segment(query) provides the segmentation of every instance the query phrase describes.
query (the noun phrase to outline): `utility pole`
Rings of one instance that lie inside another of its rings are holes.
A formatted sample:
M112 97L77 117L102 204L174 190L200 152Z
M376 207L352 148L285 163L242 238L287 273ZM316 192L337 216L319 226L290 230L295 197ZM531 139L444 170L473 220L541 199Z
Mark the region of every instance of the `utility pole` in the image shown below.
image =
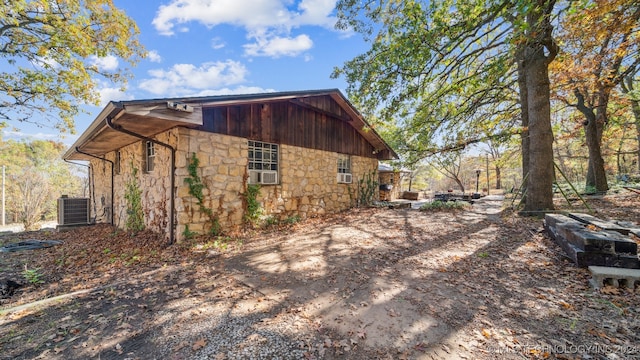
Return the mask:
M2 165L2 198L1 217L1 225L6 225L5 221L5 167L6 166Z

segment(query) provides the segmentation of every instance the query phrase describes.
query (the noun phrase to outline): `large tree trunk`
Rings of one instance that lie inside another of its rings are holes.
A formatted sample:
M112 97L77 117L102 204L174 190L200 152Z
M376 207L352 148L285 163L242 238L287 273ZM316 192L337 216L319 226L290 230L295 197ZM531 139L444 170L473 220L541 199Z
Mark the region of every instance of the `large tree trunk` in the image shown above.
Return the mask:
M533 213L553 209L553 196L552 187L554 179L553 136L551 125L550 104L550 84L548 74L548 66L557 53L557 48L551 35L552 27L549 18L554 6L555 1L538 0L536 8L529 12L526 20L529 27L527 34L529 38L524 51L524 73L526 78L529 145L528 167L529 177L527 184L527 196L525 202L525 212ZM545 56L545 50L550 54Z
M518 76L519 96L521 108L521 119L522 123L521 144L522 168L522 177L523 181L521 189L524 195L526 190L529 172L529 133L528 129L529 125L528 104L527 81L525 69L524 48L520 48L517 52L516 56Z
M637 153L637 158L636 162L637 168L638 173L640 173L640 101L635 100L631 100L632 107L632 111L634 115L635 125L636 130L637 134L637 144L638 148Z
M637 132L637 144L638 146L636 163L637 167L638 173L640 173L640 101L631 97L630 98L632 112L634 116L636 132ZM623 92L628 95L632 91L634 90L634 76L636 75L636 71L626 77L621 83L621 88Z
M525 211L540 211L553 209L552 186L554 178L553 139L550 116L550 87L548 75L548 61L541 48L537 49L529 48L527 52L526 71L526 80L528 92L528 98L529 136L530 140L529 147L529 180L527 184L527 196L525 204Z
M605 169L605 164L601 152L602 135L605 123L607 122L607 117L606 108L608 104L608 90L599 88L594 107L595 111L591 108L585 105L584 96L577 88L575 93L578 100L577 109L584 114L586 119L585 124L585 138L589 156L586 180L586 187L590 187L599 192L607 192L608 186Z
M500 189L502 188L501 183L501 167L497 165L495 165L496 180L496 184L495 189Z

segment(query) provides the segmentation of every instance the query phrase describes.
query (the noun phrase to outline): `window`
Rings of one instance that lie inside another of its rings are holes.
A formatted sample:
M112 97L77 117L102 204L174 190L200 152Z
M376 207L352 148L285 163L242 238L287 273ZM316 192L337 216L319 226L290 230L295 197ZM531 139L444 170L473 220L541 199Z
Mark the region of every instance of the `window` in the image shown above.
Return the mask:
M153 172L154 168L155 151L154 144L154 143L150 141L146 141L145 144L145 171L148 172Z
M115 174L120 174L121 172L121 153L118 149L115 153L114 168L114 170Z
M250 184L278 184L278 145L263 142L253 141L248 141L248 159L249 181Z
M350 156L343 154L338 154L337 169L337 183L352 183L351 165Z
M350 159L349 155L339 154L338 157L338 173L351 173L350 160Z

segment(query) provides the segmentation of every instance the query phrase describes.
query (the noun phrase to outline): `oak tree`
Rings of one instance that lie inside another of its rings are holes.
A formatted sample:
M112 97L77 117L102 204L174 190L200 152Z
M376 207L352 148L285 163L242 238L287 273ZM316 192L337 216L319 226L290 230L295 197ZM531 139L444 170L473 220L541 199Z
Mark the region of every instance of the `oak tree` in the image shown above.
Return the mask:
M639 71L640 73L640 68L636 68L634 71L627 75L620 84L623 92L627 95L630 102L635 126L637 143L637 151L636 149L637 156L636 163L637 167L637 171L640 175L640 89L637 88L637 80L636 76ZM640 54L636 56L640 56Z
M522 120L522 130L526 131L523 144L523 161L531 179L537 179L528 185L525 211L552 209L553 158L550 113L548 67L558 51L552 35L555 0L486 1L482 0L384 1L377 2L350 0L340 0L338 4L339 27L359 31L372 46L369 50L349 61L341 68L335 70L333 76L344 76L349 84L347 92L362 108L376 113L383 122L396 122L403 131L407 150L419 157L431 154L438 148L458 150L468 144L470 135L477 133L477 127L494 127L498 135L502 135L499 129L514 130L514 124L496 123L494 115L506 112L518 112L519 116L502 117Z
M603 192L609 190L602 151L603 132L609 121L608 111L613 92L640 64L640 57L636 55L640 49L640 4L633 0L593 0L586 2L572 2L559 26L558 37L563 44L563 49L553 67L552 71L557 98L574 107L583 114L584 135L589 154L586 181L586 186Z
M0 56L4 62L0 75L0 127L9 123L30 122L42 125L41 117L61 131L74 131L73 117L77 114L83 104L99 104L98 83L105 81L124 86L130 73L127 67L116 66L115 61L120 58L133 66L145 53L137 37L139 32L136 23L113 4L112 0L7 0L0 3Z
M82 195L82 175L73 169L60 158L67 146L59 142L40 140L16 141L12 140L4 141L0 138L0 163L5 164L6 176L6 207L9 221L17 221L23 224L26 230L37 229L42 218L51 220L56 212L56 199L64 194L72 196Z

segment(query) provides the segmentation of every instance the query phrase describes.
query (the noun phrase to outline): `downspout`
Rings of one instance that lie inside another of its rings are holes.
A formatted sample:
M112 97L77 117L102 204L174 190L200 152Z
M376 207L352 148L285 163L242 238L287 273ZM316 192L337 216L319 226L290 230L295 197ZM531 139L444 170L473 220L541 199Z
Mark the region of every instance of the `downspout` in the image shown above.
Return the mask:
M171 156L171 169L170 184L171 188L170 195L170 235L169 246L175 242L175 220L174 222L175 214L175 169L176 171L175 159L176 149L170 145L131 131L123 128L121 125L113 124L111 116L107 116L105 120L108 127L116 131L147 141L151 142L160 146L162 146L170 150Z
M114 226L114 162L110 160L91 154L84 152L79 149L79 147L74 148L78 153L92 157L97 159L103 161L107 162L111 164L111 215L110 224ZM95 175L94 178L95 180ZM95 198L95 193L94 196Z

